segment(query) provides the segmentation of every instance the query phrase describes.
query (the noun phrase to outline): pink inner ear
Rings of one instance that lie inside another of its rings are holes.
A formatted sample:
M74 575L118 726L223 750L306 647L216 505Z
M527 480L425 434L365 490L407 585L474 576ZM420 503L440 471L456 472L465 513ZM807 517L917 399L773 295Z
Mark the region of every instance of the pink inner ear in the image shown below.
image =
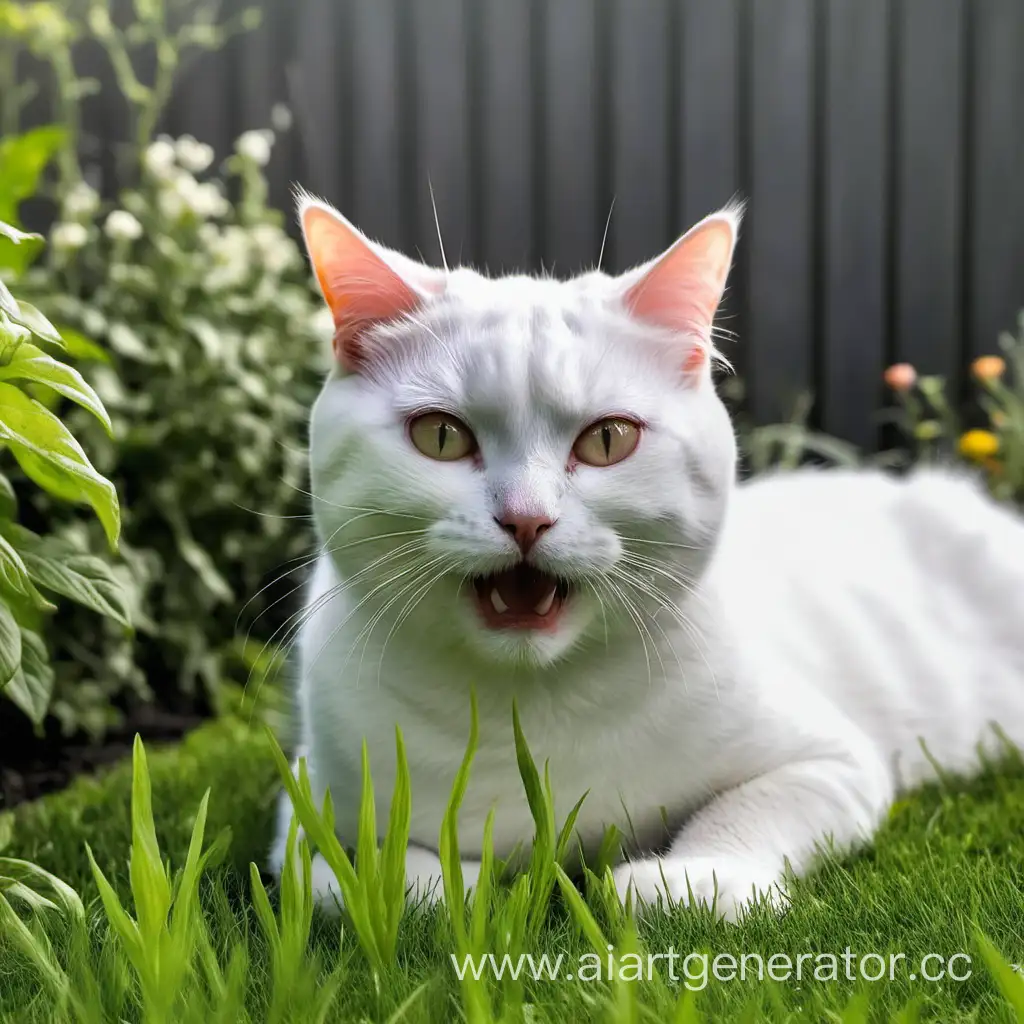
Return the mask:
M421 303L421 296L394 271L367 243L358 233L328 211L315 206L303 211L302 220L309 255L323 294L333 315L335 326L334 345L336 356L347 369L356 369L364 358L362 341L367 328L396 319L414 310Z
M734 227L726 217L715 217L698 226L682 238L658 260L648 272L629 288L625 297L627 308L638 318L670 329L696 335L704 341L709 340L714 316L722 297L730 264L734 241Z

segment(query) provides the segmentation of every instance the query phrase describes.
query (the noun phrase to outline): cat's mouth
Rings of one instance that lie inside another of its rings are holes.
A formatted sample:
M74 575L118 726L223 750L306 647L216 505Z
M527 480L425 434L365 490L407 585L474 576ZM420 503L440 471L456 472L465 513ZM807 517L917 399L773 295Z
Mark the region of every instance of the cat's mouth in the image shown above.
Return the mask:
M473 595L480 615L489 627L497 629L552 630L556 627L570 590L569 582L524 563L510 569L474 578L473 583Z

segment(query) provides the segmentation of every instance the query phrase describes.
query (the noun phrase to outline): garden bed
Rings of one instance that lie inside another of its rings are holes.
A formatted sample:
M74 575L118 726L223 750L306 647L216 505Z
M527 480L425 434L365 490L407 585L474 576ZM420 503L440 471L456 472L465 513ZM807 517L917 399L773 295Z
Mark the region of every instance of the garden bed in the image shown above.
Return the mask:
M138 734L146 741L164 742L177 740L204 721L204 716L197 712L173 711L154 704L136 706L119 726L107 732L98 740L82 734L69 737L63 735L53 719L47 721L48 730L38 736L28 720L11 706L0 703L0 734L4 737L2 762L0 766L0 810L11 808L26 800L33 800L66 787L78 776L92 773L130 755L134 736Z

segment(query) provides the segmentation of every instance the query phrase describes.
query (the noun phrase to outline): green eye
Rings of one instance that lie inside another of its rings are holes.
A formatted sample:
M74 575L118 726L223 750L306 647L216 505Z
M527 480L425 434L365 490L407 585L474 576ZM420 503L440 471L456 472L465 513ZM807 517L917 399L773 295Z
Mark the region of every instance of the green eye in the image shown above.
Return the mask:
M602 467L613 465L625 459L636 449L640 436L640 428L633 422L620 418L608 418L591 425L576 440L573 451L579 461L588 465Z
M476 442L472 433L466 425L456 418L446 413L433 412L422 415L414 419L409 425L409 436L417 450L429 458L440 461L454 461L472 454L476 449Z

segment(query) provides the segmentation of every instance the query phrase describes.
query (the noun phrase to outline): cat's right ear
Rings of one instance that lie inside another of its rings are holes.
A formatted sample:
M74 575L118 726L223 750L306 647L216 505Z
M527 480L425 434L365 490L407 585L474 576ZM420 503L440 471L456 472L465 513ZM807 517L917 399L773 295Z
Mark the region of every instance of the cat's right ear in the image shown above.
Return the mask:
M374 243L329 205L306 194L299 194L299 212L307 252L323 295L332 314L335 328L333 344L335 356L344 370L357 373L366 357L365 343L367 332L375 326L397 320L415 310L424 300L444 290L444 275Z

